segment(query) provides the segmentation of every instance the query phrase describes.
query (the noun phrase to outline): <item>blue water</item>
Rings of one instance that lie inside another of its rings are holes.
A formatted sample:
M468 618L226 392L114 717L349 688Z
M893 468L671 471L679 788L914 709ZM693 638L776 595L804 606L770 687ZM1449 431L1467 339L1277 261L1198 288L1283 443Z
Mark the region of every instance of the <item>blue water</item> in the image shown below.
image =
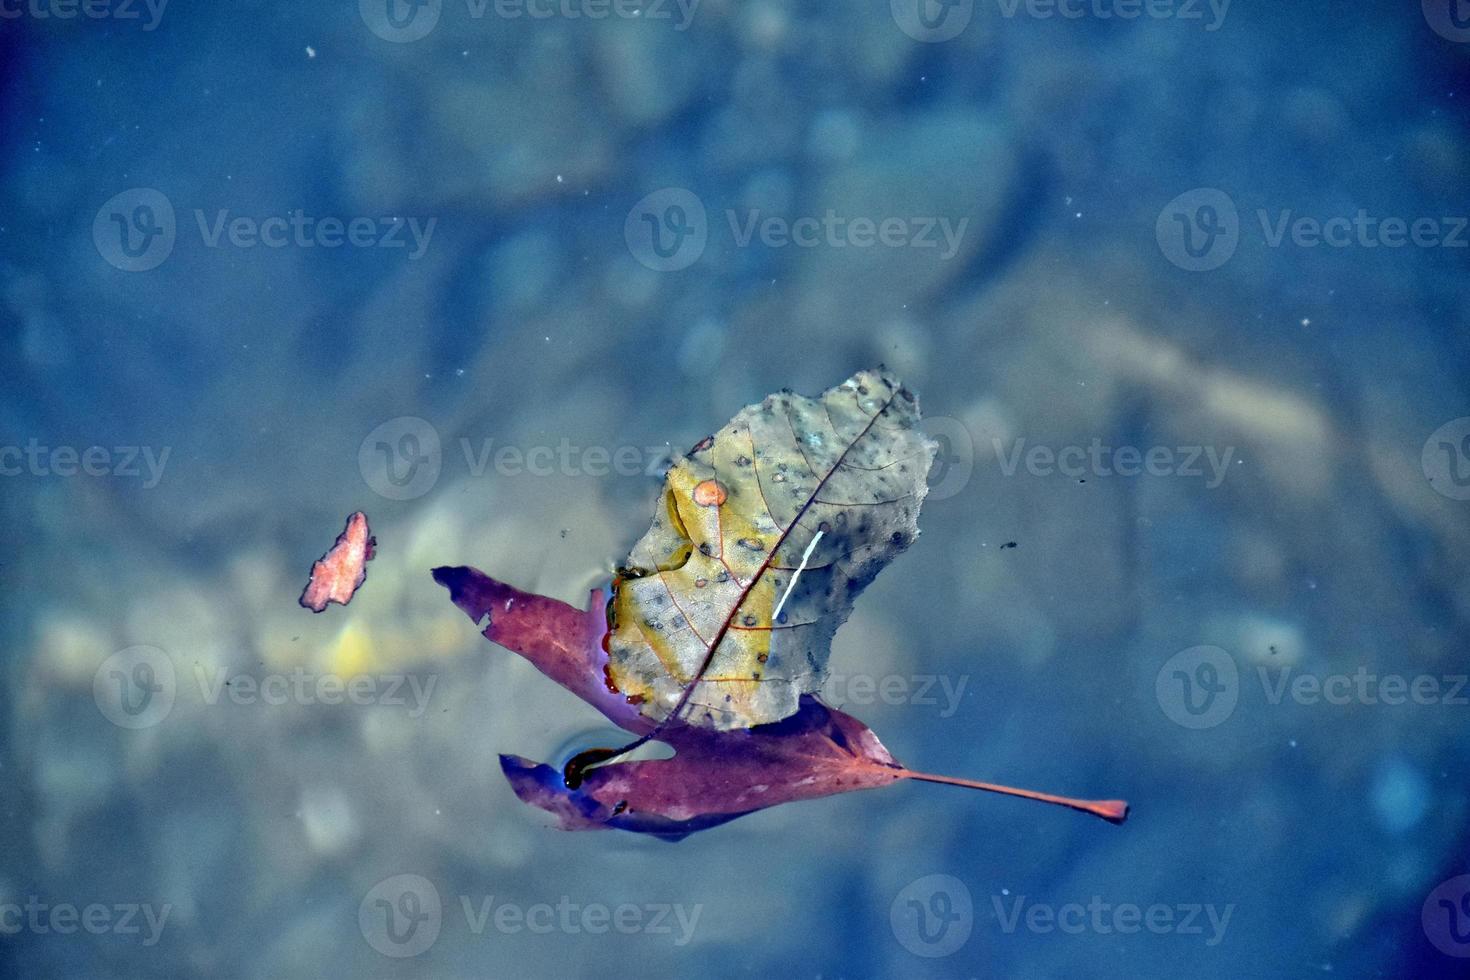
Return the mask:
M1470 672L1470 250L1470 9L1460 0L1417 3L970 0L433 0L319 4L0 0L0 351L1 648L0 972L15 977L1112 977L1468 976ZM594 711L476 632L427 574L437 564L472 564L518 586L582 605L648 526L665 462L771 391L815 393L882 361L917 392L941 451L915 545L882 573L836 638L825 694L916 769L1133 804L1127 824L942 786L911 784L776 807L670 844L623 832L565 833L506 786L497 753L555 761L618 736ZM379 550L353 603L313 616L296 604L310 568L354 509L369 513Z

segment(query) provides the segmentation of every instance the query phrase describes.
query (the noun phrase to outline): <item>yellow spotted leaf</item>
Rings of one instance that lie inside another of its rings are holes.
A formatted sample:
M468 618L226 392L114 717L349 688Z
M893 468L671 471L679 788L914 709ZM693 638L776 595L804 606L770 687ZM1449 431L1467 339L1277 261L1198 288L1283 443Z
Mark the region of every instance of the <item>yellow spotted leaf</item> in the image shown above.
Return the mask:
M846 619L859 592L918 535L917 519L935 446L920 430L917 399L882 368L861 372L815 399L782 391L740 411L722 430L703 440L670 468L652 526L633 549L609 602L607 681L657 725L673 719L708 729L740 729L781 720L798 711L800 695L818 690L825 678L832 637Z

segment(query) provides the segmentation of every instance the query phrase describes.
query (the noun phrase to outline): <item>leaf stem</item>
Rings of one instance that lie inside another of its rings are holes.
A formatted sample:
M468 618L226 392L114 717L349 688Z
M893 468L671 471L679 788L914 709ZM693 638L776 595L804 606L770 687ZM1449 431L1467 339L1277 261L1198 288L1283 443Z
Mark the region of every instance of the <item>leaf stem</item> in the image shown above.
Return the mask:
M905 778L950 785L1017 797L1065 807L1094 815L1116 825L1124 823L1129 813L1129 804L1122 800L1085 800L1055 795L955 777L902 770Z

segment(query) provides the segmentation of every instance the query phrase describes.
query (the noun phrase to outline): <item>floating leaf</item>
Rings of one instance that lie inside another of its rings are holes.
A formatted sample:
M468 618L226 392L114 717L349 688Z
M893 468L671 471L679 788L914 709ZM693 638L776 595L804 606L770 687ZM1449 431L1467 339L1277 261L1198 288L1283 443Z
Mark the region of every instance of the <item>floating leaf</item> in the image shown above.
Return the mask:
M322 612L330 601L346 605L366 580L366 562L372 560L375 554L376 539L371 535L366 514L359 511L350 515L343 531L325 555L313 564L308 584L299 599L300 604L316 613Z
M502 768L520 799L556 814L566 829L619 828L674 840L765 807L913 779L944 783L1061 805L1120 823L1127 817L1126 802L1079 800L909 770L899 765L861 721L823 705L812 693L825 669L832 636L864 585L917 535L916 519L934 446L917 431L918 406L897 381L882 373L862 372L816 401L786 394L745 409L722 432L703 441L669 472L660 512L608 595L594 590L588 610L514 588L467 566L435 568L432 575L488 638L514 651L638 738L628 747L585 750L560 770L516 756L501 755ZM654 738L675 748L672 759L611 761Z
M559 770L515 756L501 755L502 768L519 798L556 815L563 830L623 829L675 840L764 808L789 802L890 785L908 779L944 783L1062 805L1120 824L1126 819L1128 804L1118 800L1094 801L1074 799L912 771L898 764L871 730L851 716L804 695L798 712L782 721L739 732L721 732L682 726L672 738L677 753L669 759L611 763L589 771L578 788L569 788Z
M833 634L849 615L854 599L887 563L918 536L917 519L935 446L918 428L918 401L896 378L881 370L863 371L815 399L784 392L741 410L726 427L701 442L669 470L656 516L617 579L610 607L608 681L657 723L675 716L686 723L725 730L774 722L797 711L800 695L819 689L825 677Z

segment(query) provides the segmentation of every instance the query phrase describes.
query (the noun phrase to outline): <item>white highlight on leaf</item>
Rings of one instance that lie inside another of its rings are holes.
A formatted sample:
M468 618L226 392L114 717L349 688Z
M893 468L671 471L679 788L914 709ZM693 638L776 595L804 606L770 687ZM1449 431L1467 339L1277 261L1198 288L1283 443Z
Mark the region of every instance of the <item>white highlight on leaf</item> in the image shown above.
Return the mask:
M778 621L783 607L793 590L801 573L806 567L812 553L825 532L818 529L816 534L805 550L798 566L780 600L777 604L772 614L771 620L773 628Z

